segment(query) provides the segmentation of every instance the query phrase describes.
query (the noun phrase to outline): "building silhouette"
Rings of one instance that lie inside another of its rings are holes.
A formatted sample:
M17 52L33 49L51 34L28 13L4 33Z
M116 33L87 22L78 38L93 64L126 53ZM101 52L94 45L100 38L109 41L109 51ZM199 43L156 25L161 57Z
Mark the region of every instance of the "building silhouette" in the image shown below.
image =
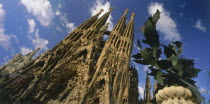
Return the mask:
M83 23L72 31L66 38L57 44L54 48L43 53L39 56L33 59L31 57L26 63L20 60L25 59L22 57L28 57L20 54L18 58L0 67L1 76L0 77L0 103L31 103L66 104L135 104L139 104L138 95L138 76L135 67L130 66L130 59L134 35L134 18L135 14L133 12L128 23L126 24L128 9L126 9L124 13L114 27L113 31L107 31L108 25L106 22L113 8L109 8L111 9L102 16L98 18L103 10L99 11L96 15L88 19ZM17 68L13 65L22 65L18 70L10 70L10 67ZM103 38L105 34L110 36L106 42ZM38 50L34 50L33 55Z

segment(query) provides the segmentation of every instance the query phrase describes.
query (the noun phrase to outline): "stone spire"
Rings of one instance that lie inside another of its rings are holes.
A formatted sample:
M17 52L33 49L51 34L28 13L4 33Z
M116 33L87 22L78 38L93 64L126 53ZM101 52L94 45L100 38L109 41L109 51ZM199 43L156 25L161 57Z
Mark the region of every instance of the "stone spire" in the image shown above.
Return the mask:
M97 20L96 21L92 26L91 24L91 26L88 30L84 32L84 36L81 37L83 38L87 38L88 40L91 39L91 38L94 34L95 33L103 26L104 26L110 14L113 9L114 8L110 8L110 10Z
M64 42L58 43L60 44L64 44L62 43L66 44L70 44L69 45L74 41L75 41L79 40L79 38L84 34L82 33L86 30L97 21L98 16L103 12L101 11L104 11L102 8L97 14L91 17L84 22L70 33L63 41ZM72 39L73 41L71 41Z
M124 32L123 36L130 37L128 38L133 39L134 29L134 19L135 13L132 13L131 19L130 20L127 26L126 27L125 31Z
M153 99L155 96L157 87L157 83L158 82L154 81L154 85L153 92Z
M5 76L5 77L9 75L13 75L11 74L21 71L24 66L30 64L31 61L33 61L32 57L41 49L39 48L37 48L37 49L31 52L24 56L23 57L21 53L14 55L16 56L12 59L6 64L1 67L0 68L0 75Z
M113 30L113 31L117 31L121 34L122 34L125 28L126 24L126 17L129 10L130 9L126 9L124 13L120 19L115 26Z
M124 32L122 36L123 38L124 39L120 39L122 40L118 42L117 45L118 51L122 51L122 52L127 54L128 55L132 54L131 53L132 44L133 40L134 32L134 19L135 13L132 13L131 19L130 20L126 27Z
M92 24L93 23L97 20L98 16L105 10L101 9L97 14L93 16L88 19L77 28L81 29L85 29L89 28Z
M146 103L144 104L150 104L150 98L151 100L150 93L151 86L150 83L150 77L148 76L148 72L147 70L146 76L146 80L145 91L146 89L145 94L146 94L145 97L145 101Z
M96 59L98 55L97 54L99 51L100 47L101 48L100 44L101 46L101 42L103 39L104 32L107 31L109 23L106 23L105 25L101 27L98 33L98 34L95 35L94 40L95 45L94 48L91 49L93 50L88 53L91 54L90 60L91 59L92 60L96 60Z
M117 48L121 45L119 44L122 44L122 42L120 38L122 36L126 26L126 16L129 10L127 8L124 13L115 26L113 31L111 32L109 40L107 42L111 44L113 46Z
M105 24L111 12L114 8L110 8L108 12L106 13L95 22L91 27L94 27L99 28Z
M23 57L26 57L29 59L33 59L32 58L40 49L41 48L37 48L37 49L27 54L25 54L27 55Z

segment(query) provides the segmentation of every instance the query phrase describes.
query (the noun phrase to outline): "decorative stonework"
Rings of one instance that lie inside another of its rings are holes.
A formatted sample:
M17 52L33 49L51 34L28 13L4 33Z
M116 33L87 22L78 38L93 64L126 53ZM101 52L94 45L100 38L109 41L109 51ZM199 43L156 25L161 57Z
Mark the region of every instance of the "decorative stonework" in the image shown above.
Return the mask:
M22 62L22 57L26 56L18 55L13 59L12 63L8 65L7 70L5 66L0 67L1 76L12 75L15 71L15 76L11 77L0 78L0 103L3 104L11 103L44 104L138 104L138 77L137 72L134 67L130 67L130 57L133 43L134 31L134 14L132 14L130 21L126 25L126 16L128 12L127 9L112 31L107 31L108 25L106 22L112 10L111 8L109 11L99 18L98 17L102 11L87 20L71 32L66 38L56 45L53 49L49 50L37 57L28 61L22 65L16 62ZM104 34L110 35L109 39L105 42L103 39Z
M196 104L195 101L194 96L193 98L192 92L188 89L181 86L172 86L170 87L164 87L164 89L158 91L158 93L156 95L156 100L158 104Z

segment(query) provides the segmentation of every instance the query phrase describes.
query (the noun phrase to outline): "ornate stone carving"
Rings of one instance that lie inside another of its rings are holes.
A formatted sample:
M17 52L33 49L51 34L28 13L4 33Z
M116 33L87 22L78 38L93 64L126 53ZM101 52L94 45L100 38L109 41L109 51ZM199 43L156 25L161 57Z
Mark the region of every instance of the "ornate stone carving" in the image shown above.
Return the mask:
M8 103L51 104L123 104L123 97L127 98L125 104L137 104L138 100L138 80L132 80L134 79L138 79L136 68L129 68L130 64L131 46L133 40L129 37L133 37L134 25L134 15L130 16L132 17L127 26L126 25L126 18L127 10L116 25L114 30L109 33L111 38L117 35L117 39L110 38L106 42L103 42L103 35L107 32L108 26L106 22L112 10L111 8L109 11L99 18L98 17L101 12L92 17L87 20L74 30L63 40L59 43L51 50L49 50L37 57L31 60L31 55L22 56L20 53L13 59L12 64L5 65L1 67L0 71L5 70L6 66L10 70L14 71L16 75L10 78L6 78L0 85L0 103L4 104ZM27 63L21 64L17 62L26 62L23 60L28 60ZM121 49L126 49L126 52L119 50ZM7 74L11 76L11 73ZM109 42L113 41L113 43Z
M192 93L188 88L185 88L181 86L173 86L169 87L165 87L164 89L158 91L158 93L156 95L156 100L158 104L196 104L195 101L196 101L195 98Z

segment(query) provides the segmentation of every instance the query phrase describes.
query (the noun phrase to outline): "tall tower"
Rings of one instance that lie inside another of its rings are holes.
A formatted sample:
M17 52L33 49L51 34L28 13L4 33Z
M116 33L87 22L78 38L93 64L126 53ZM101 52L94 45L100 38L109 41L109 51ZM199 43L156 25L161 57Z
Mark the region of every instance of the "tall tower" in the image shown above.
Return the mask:
M71 46L63 57L67 59L61 60L59 60L59 64L67 69L71 70L73 69L77 71L78 75L75 81L76 81L74 85L72 85L72 82L68 82L70 83L68 84L74 86L74 88L66 87L64 91L59 95L59 99L50 101L52 103L54 103L62 101L62 103L68 103L77 104L81 102L83 98L82 94L86 93L87 86L90 80L91 80L95 70L95 65L100 54L99 54L102 47L101 48L101 43L103 39L104 32L107 31L108 25L109 24L105 24L113 8L110 8L110 10L90 25L90 27L83 31L80 36L75 42L71 43L72 44ZM84 90L79 90L79 89L83 89ZM65 99L62 98L65 97Z
M153 99L155 97L157 89L157 83L158 82L154 81L153 94Z
M146 74L146 79L145 92L145 99L144 97L145 101L144 99L145 103L146 104L150 104L151 97L150 90L151 89L150 78L148 75L148 70Z
M124 13L111 32L107 32L107 30L109 23L106 22L113 8L109 8L111 9L98 19L98 17L103 10L99 12L94 16L88 19L69 34L65 39L60 42L51 50L47 51L34 59L30 59L30 63L29 63L16 72L14 76L10 78L5 78L0 84L0 103L34 103L63 104L138 104L138 77L136 69L133 67L130 68L130 60L132 45L134 34L134 18L135 14L133 12L130 20L126 26L126 16L128 12L128 8ZM110 37L105 43L103 40L103 34L109 33Z
M88 89L88 93L84 94L83 100L82 100L80 104L84 103L85 102L98 103L97 101L101 101L105 104L127 104L133 100L129 99L129 95L131 88L131 81L137 80L137 78L130 77L136 72L130 71L129 72L130 58L131 52L134 33L134 18L135 14L133 12L129 22L126 27L126 16L128 12L127 8L125 12L115 26L113 30L110 34L110 36L105 45L100 55L96 64L96 70L91 81L90 82ZM92 102L90 98L94 98L96 99ZM98 95L96 94L90 95L95 92L98 92ZM139 100L135 98L136 102ZM138 94L134 97L137 98ZM103 96L98 96L99 95L105 95Z

